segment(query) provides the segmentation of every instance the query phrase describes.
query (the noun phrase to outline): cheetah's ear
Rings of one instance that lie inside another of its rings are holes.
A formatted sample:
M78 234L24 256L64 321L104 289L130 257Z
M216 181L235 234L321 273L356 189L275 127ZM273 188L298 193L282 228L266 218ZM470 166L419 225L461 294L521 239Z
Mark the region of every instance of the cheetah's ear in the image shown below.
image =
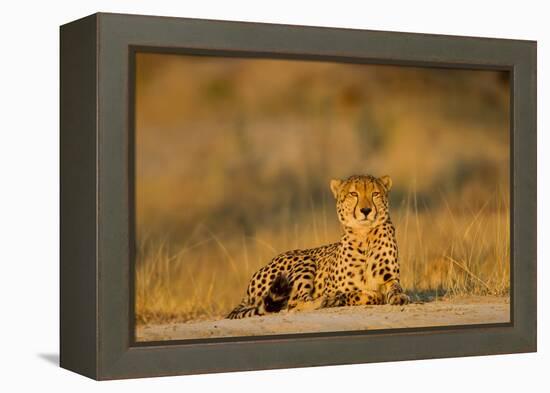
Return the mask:
M338 193L339 195L340 188L343 182L343 181L338 179L334 179L330 181L330 187L333 194L335 198L338 198Z
M392 186L392 181L390 177L391 176L385 175L379 178L379 179L385 188L388 193L391 190Z

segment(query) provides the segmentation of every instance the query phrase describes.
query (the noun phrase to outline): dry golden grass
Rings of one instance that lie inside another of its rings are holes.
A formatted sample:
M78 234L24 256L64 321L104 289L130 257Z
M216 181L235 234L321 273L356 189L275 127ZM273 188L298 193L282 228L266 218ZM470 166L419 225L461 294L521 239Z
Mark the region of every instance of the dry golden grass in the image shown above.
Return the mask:
M161 242L149 242L143 239L138 255L136 282L136 315L139 323L161 322L171 320L183 321L224 316L240 301L251 275L278 253L290 249L311 247L339 240L339 228L333 211L312 212L299 226L296 219L291 219L284 228L266 228L253 237L234 235L222 239L204 227L196 227L197 240L176 250ZM447 206L436 211L428 210L418 211L413 195L404 200L401 207L394 210L393 220L397 230L403 286L415 299L425 299L427 294L432 297L466 295L508 295L510 283L509 258L509 206L499 196L497 206L489 211L488 204L471 211L467 206L458 211Z

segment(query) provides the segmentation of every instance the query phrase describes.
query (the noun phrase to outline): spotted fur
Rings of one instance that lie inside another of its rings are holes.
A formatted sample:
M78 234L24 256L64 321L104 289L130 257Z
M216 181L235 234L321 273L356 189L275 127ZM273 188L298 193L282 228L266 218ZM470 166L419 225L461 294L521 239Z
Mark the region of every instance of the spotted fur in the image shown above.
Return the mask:
M397 242L395 236L395 229L390 219L388 197L392 182L389 176L378 177L366 176L352 176L344 180L331 180L330 187L336 200L337 215L343 230L342 236L339 242L310 249L289 251L277 256L267 265L263 267L254 274L249 284L242 302L227 316L234 319L277 312L284 310L304 310L328 307L386 304L400 305L409 303L409 299L400 286Z

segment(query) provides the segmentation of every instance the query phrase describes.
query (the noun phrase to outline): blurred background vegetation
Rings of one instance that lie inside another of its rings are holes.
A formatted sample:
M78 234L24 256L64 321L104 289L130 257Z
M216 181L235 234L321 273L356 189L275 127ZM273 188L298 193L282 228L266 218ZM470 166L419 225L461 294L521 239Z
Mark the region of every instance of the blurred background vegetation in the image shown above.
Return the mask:
M432 293L436 295L487 294L507 295L509 288L509 181L510 161L509 118L509 81L507 72L426 68L285 60L228 58L138 53L136 68L136 208L138 260L136 276L136 312L140 324L170 319L186 320L224 315L239 302L251 274L275 255L288 249L312 247L339 240L340 230L328 181L354 174L391 175L394 185L391 195L391 215L397 228L403 286L413 293Z

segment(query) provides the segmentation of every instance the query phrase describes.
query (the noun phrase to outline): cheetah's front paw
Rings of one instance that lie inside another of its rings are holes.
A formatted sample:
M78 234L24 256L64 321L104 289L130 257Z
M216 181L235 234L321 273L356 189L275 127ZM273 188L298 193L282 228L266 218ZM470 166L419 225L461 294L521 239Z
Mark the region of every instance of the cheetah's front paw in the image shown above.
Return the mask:
M388 294L387 299L387 303L391 305L405 305L411 302L409 296L404 293L400 292L398 293L392 293Z

